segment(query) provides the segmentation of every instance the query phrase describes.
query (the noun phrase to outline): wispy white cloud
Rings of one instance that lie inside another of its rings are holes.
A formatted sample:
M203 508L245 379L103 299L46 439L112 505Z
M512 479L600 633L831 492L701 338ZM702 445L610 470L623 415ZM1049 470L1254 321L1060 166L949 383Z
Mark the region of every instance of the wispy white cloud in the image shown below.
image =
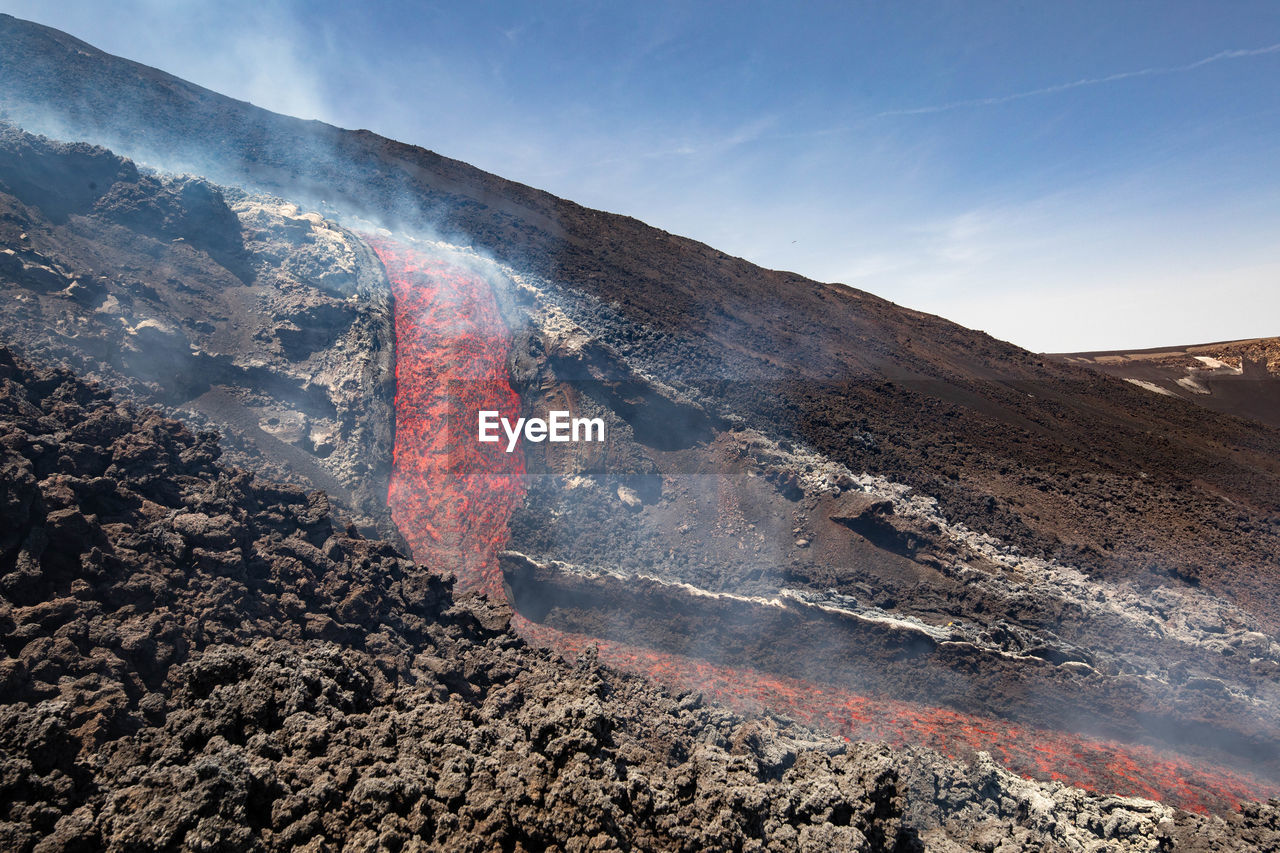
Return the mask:
M1107 182L1016 203L1002 201L880 231L877 242L863 258L836 251L812 261L831 270L827 278L849 283L911 307L934 313L1036 351L1072 351L1166 345L1274 334L1274 313L1280 310L1280 252L1273 243L1275 192L1261 187L1253 197L1202 201L1201 207L1172 203L1163 211L1161 201L1176 202L1177 194L1153 200L1138 187L1120 188Z
M876 118L931 114L975 107L991 106L1068 91L1079 88L1107 84L1129 79L1188 72L1218 62L1241 59L1280 52L1280 43L1258 48L1226 50L1187 64L1176 66L1159 66L1117 73L1099 77L1086 78L1031 90L998 96L959 100L942 104L903 109L888 110L875 114Z

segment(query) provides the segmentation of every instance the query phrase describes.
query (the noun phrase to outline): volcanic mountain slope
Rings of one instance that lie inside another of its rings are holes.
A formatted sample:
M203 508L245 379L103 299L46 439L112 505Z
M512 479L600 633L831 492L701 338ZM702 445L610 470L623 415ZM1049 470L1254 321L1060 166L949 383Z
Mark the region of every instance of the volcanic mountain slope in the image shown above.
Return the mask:
M1141 350L1061 354L1050 357L1064 362L1081 365L1124 380L1157 394L1179 397L1215 411L1256 420L1280 429L1280 338L1262 338L1180 347L1165 347Z
M767 718L748 721L704 704L697 695L672 696L582 658L573 666L528 647L507 628L508 610L484 598L453 599L448 581L400 556L393 547L334 527L324 494L273 484L219 464L217 438L123 403L59 370L30 368L0 348L0 637L5 651L0 719L0 837L6 850L362 848L480 850L674 849L737 850L791 847L840 850L988 849L1011 842L1021 849L1224 849L1280 843L1280 809L1259 805L1228 819L1195 816L1163 806L1019 780L982 757L970 768L925 752L900 753L823 739Z
M658 652L653 670L672 671L672 655L745 667L856 692L875 701L901 700L1057 733L1080 733L1181 752L1213 769L1236 768L1280 780L1277 615L1280 574L1280 433L1044 358L855 290L763 269L627 218L592 211L411 146L268 113L98 51L63 34L5 17L0 22L0 107L23 126L111 144L121 153L293 200L337 229L390 226L379 254L390 285L410 295L438 290L445 279L487 291L511 339L505 372L526 414L562 407L608 420L606 448L524 447L527 493L516 497L502 569L523 630L562 645L583 634ZM438 374L441 360L402 346L396 366L404 380ZM442 324L408 335L431 315L396 316L397 345L457 332ZM69 229L110 218L85 183L70 196L91 209L68 214ZM438 506L441 478L420 477L392 495ZM415 406L396 411L414 435L430 435L440 411ZM421 445L404 445L397 429L396 464L402 473L426 472ZM1229 791L1177 791L1160 795L1216 807L1240 798ZM220 245L187 247L230 275L239 262ZM1069 755L1055 758L1104 787L1118 781L1108 767L1077 768ZM7 187L22 204L44 210L30 181ZM428 519L409 514L407 540L430 541ZM182 281L199 292L217 290L216 279L193 274ZM479 571L491 592L497 575L487 562ZM23 275L45 262L21 257Z
M0 108L24 127L105 143L125 155L196 172L225 184L257 186L296 199L326 199L334 208L416 228L426 226L557 285L559 302L572 302L571 318L608 344L631 369L675 387L725 422L741 419L807 445L856 471L871 470L937 498L948 517L1033 551L1068 555L1092 572L1153 579L1173 573L1242 600L1271 624L1280 483L1280 436L1171 405L1123 383L1098 382L1093 373L1045 360L985 336L844 286L816 284L793 274L765 270L629 218L593 211L426 151L370 134L282 117L102 52L65 34L6 16L0 18ZM1241 523L1252 535L1235 535Z

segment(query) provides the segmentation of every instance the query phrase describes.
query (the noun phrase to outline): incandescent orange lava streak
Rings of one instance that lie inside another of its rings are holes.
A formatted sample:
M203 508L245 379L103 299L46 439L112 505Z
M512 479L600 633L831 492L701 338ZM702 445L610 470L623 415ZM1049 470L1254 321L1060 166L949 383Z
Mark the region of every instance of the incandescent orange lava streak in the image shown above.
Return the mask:
M390 240L369 239L392 284L396 346L396 435L388 502L393 519L419 562L456 575L458 589L502 596L501 577L494 557L506 542L508 519L523 495L524 464L521 452L506 453L504 443L482 445L476 441L477 415L480 410L494 410L514 421L520 410L520 400L510 386L506 364L511 335L499 312L490 286L477 274Z
M768 674L554 629L517 616L512 624L531 643L548 646L569 657L595 647L600 661L620 669L641 674L679 690L695 690L746 714L766 710L787 716L813 728L837 733L851 740L870 740L932 748L948 756L966 759L983 750L1011 771L1027 777L1060 782L1093 791L1143 797L1200 812L1234 810L1241 801L1276 797L1280 789L1244 773L1195 763L1183 756L1146 746L1095 739L881 697L869 697L838 686Z
M507 522L525 492L522 452L505 453L504 444L480 444L475 437L477 411L490 408L514 420L521 403L509 384L506 362L511 337L485 279L399 242L370 239L392 282L396 344L396 442L388 500L393 518L419 562L456 574L458 589L503 596L496 556L507 540ZM1277 796L1280 790L1243 773L1192 763L1189 759L1146 746L1105 741L881 697L866 696L841 687L766 674L552 629L517 616L512 623L527 640L571 656L596 646L601 662L644 675L678 689L698 690L745 713L768 710L849 738L926 746L957 758L983 749L1016 773L1106 792L1145 797L1200 811L1234 808L1241 801Z

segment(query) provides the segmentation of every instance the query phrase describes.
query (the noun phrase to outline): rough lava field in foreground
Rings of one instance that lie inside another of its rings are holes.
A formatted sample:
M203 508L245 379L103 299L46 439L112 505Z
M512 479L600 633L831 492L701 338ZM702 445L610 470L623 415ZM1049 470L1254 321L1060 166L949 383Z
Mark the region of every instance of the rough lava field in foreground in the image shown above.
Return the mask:
M597 849L1050 850L1264 849L1280 843L1280 804L1252 805L1234 815L1205 817L1142 800L1104 796L1018 778L980 755L968 766L922 750L845 743L766 716L750 720L705 704L697 693L674 695L597 663L590 653L569 664L512 634L506 606L478 595L455 599L449 582L382 543L334 525L325 494L267 482L220 464L216 437L119 401L61 370L34 368L0 349L0 549L0 633L5 649L0 726L0 843L8 850L314 849L587 850Z

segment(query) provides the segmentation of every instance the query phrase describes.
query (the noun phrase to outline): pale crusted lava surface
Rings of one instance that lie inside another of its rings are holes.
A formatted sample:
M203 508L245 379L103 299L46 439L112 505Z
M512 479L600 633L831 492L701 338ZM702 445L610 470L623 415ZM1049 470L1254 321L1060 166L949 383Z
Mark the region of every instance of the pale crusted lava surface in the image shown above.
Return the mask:
M387 291L377 259L352 233L279 199L217 187L197 177L154 175L101 148L55 142L0 124L0 280L7 289L0 310L4 342L25 356L65 365L132 398L223 432L229 457L247 468L329 493L344 516L385 535L393 532L385 507L392 434L393 355Z

